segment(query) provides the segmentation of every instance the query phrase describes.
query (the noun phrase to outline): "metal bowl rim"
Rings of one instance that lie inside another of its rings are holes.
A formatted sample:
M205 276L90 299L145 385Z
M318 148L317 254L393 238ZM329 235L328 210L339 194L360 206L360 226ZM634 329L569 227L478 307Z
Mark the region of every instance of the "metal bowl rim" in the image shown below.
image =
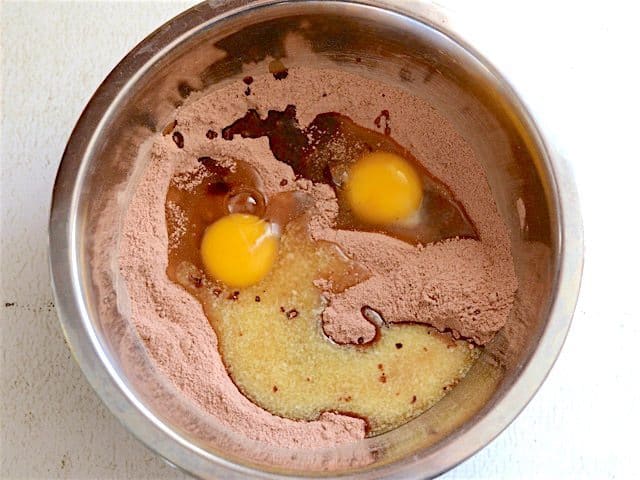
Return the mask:
M79 279L77 249L74 243L78 200L78 179L82 179L95 142L95 135L128 86L133 85L151 65L167 52L199 31L227 18L250 10L280 4L279 0L260 0L247 5L241 0L230 0L217 7L216 14L202 22L198 14L205 4L197 5L170 20L142 41L113 69L94 94L82 113L71 135L61 161L53 188L49 227L49 262L55 301L61 325L68 344L78 364L100 398L128 430L150 448L167 460L192 474L203 476L218 473L226 476L276 478L274 474L253 469L230 461L198 448L162 422L128 389L111 364L89 320L89 315L78 287ZM559 261L556 277L556 290L546 327L534 352L514 383L493 408L474 424L441 443L438 449L414 462L400 462L380 467L380 474L393 470L394 475L404 478L419 472L422 477L433 477L452 468L488 444L512 422L534 396L553 366L567 335L577 300L582 272L583 252L583 232L576 187L567 163L550 149L533 118L513 88L491 63L453 32L396 4L392 6L381 0L342 0L333 2L311 1L307 4L337 4L379 9L391 15L400 15L423 24L449 37L475 58L500 82L501 88L546 153L546 166L557 208ZM184 24L176 29L178 20Z

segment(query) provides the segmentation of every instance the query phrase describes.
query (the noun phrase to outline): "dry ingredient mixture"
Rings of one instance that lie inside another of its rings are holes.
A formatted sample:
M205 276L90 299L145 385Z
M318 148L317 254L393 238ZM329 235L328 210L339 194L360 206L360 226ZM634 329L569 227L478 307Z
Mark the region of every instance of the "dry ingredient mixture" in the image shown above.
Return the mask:
M155 362L180 390L229 427L253 439L287 447L324 446L347 442L394 428L433 406L464 376L488 341L504 326L512 305L516 284L506 227L500 218L482 170L462 137L424 101L400 90L347 73L297 68L236 82L213 91L193 94L154 142L149 159L129 206L121 242L120 269L130 296L132 320ZM256 246L246 264L226 254L251 236ZM383 164L408 183L401 193L377 188L387 181ZM399 221L388 205L408 213Z

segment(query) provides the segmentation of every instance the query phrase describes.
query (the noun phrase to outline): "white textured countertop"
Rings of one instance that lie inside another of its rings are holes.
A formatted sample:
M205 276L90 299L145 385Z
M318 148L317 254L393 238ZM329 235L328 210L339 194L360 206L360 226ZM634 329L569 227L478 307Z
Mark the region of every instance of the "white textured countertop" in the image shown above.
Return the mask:
M640 256L638 219L640 168L640 101L639 32L632 2L555 2L546 0L527 3L490 1L481 2L440 0L440 4L451 10L463 33L511 79L576 172L585 223L586 257L583 288L572 328L560 358L543 387L519 418L493 443L444 477L449 479L468 478L640 478L640 460L637 452L640 402L637 345L640 340ZM89 387L65 345L52 302L47 263L47 221L51 189L57 166L71 129L91 94L110 70L140 39L193 2L95 3L0 3L1 64L0 237L0 343L0 478L112 478L183 478L140 444L111 415Z

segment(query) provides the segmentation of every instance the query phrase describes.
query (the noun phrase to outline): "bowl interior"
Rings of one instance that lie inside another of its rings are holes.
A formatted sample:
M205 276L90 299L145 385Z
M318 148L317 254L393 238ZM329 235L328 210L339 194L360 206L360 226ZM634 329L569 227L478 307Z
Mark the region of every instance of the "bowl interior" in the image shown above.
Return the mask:
M342 472L381 472L411 454L414 465L422 459L434 460L420 474L432 475L461 461L471 451L450 449L488 412L497 407L529 361L547 324L548 312L554 298L559 249L558 207L548 157L535 129L508 87L485 63L457 41L431 25L394 12L360 4L333 2L305 2L244 7L218 16L219 10L202 5L175 19L133 51L121 67L117 78L112 74L92 102L103 103L103 113L95 130L85 132L89 141L74 183L67 187L73 190L72 228L72 256L86 311L86 328L94 333L111 376L150 423L166 432L165 444L150 445L165 455L175 441L184 445L177 463L202 475L218 473L232 462L240 466L232 468L248 475L250 467L276 473L322 473L327 459L341 458ZM129 193L141 166L139 147L172 120L171 114L189 94L250 75L264 73L264 59L279 58L289 67L298 65L326 67L354 72L404 89L427 100L462 133L473 148L486 173L500 212L511 232L514 263L520 286L508 330L528 329L528 342L501 367L496 367L493 358L506 355L510 348L507 335L499 335L467 376L445 399L420 417L391 432L344 447L327 450L282 451L239 438L209 418L205 418L158 375L123 313L127 311L126 298L115 294L120 289L116 259L118 236ZM126 421L127 405L120 413L133 431L148 428L137 420ZM109 255L111 269L97 269L98 258ZM173 27L182 34L169 43L165 42ZM97 241L97 232L109 232L108 238Z

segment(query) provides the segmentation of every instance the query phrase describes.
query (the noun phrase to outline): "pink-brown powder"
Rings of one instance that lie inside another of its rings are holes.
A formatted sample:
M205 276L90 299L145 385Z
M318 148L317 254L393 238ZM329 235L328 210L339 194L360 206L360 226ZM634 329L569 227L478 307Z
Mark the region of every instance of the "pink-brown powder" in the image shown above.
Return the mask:
M242 160L254 166L263 178L265 194L294 189L307 190L317 202L310 228L314 238L333 241L371 273L370 278L338 295L325 290L328 303L322 318L325 330L337 341L349 342L360 336L371 337L373 326L359 314L363 302L382 312L390 322L420 321L485 344L505 323L516 286L507 230L499 215L485 176L468 145L452 126L424 102L400 90L353 75L335 71L293 68L285 81L274 81L272 76L257 77L252 84L252 96L245 96L242 81L192 98L177 111L175 130L180 132L185 142L180 149L169 135L157 137L126 214L120 247L120 272L125 281L130 302L131 319L150 354L164 375L208 414L247 438L285 447L318 447L353 441L365 435L365 422L351 417L327 413L315 421L299 422L274 416L247 400L229 378L217 348L217 340L198 302L166 276L168 241L165 214L165 196L172 176L198 169L197 157L206 155L229 161ZM393 120L392 137L410 150L434 175L447 184L475 222L481 241L455 239L418 248L379 234L339 231L331 228L338 206L331 188L295 178L291 168L275 160L265 139L228 141L206 135L209 130L219 131L253 107L263 114L269 109L283 109L288 104L296 104L301 123L307 123L320 113L334 110L348 115L358 124L375 128L374 119L385 109Z
M466 239L449 240L421 247L413 247L405 243L380 234L336 230L322 232L316 237L334 242L341 246L349 256L368 268L371 274L370 278L338 294L325 291L329 304L322 314L324 331L337 343L365 343L374 339L376 329L360 314L363 306L371 307L387 321L395 323L408 322L426 323L444 332L450 331L456 339L462 336L484 345L505 325L513 300L513 293L493 267L491 259L480 242Z

